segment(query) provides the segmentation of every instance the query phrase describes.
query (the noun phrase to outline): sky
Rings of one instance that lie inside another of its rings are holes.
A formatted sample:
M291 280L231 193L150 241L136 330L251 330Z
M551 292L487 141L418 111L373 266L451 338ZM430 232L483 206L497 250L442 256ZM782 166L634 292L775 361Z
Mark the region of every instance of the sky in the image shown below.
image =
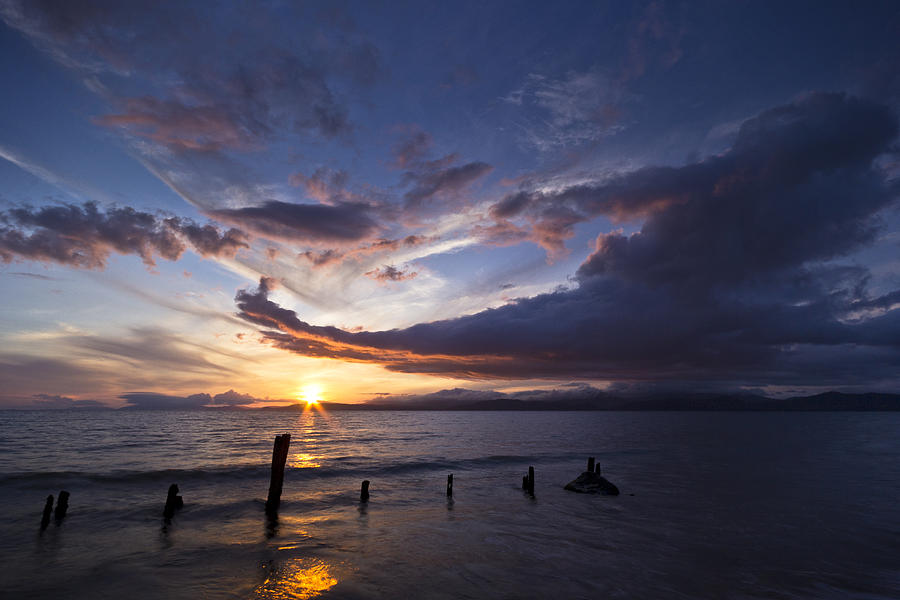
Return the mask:
M443 390L519 392L752 392L778 396L825 391L900 391L900 6L895 2L311 2L0 1L0 407L141 406L250 406L309 398L343 402L422 397Z

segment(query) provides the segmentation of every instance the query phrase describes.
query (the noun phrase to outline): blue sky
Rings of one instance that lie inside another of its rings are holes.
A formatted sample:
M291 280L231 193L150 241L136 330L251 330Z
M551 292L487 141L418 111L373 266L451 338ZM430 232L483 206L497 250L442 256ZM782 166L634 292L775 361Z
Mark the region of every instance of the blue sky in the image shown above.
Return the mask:
M897 390L900 361L900 217L897 204L900 11L894 3L521 3L260 3L26 2L0 2L0 257L3 406L66 406L89 400L121 405L123 394L145 392L180 397L233 389L246 396L231 401L295 399L312 385L328 400L363 401L375 394L421 394L452 387L506 390L555 388L576 382L606 389L762 390L773 395L829 389Z

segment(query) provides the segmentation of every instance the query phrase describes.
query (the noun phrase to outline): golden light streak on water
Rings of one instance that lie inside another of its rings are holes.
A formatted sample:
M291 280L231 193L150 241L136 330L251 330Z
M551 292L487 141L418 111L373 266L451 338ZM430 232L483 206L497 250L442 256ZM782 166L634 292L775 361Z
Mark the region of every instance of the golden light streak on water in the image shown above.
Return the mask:
M320 460L324 457L322 456L309 453L291 453L289 456L289 465L293 468L317 468L321 466Z
M284 563L270 574L268 578L254 591L257 597L269 600L307 600L320 595L335 586L339 582L334 576L329 565L319 559L299 559Z

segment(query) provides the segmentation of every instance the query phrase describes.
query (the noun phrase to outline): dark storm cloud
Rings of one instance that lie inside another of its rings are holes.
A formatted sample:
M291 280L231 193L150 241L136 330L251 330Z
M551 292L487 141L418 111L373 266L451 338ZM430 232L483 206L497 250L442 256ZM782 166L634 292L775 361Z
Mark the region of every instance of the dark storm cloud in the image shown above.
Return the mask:
M874 297L867 291L868 270L833 261L873 240L878 212L896 199L898 190L872 162L888 150L897 134L897 121L886 107L837 94L813 94L791 104L766 111L743 124L733 148L726 154L680 168L647 168L602 184L508 201L497 210L504 216L561 208L583 214L646 215L639 233L600 235L595 251L578 270L576 288L544 294L472 315L395 330L353 333L335 328L310 325L268 299L268 286L237 292L236 301L242 318L269 329L263 335L273 345L299 354L379 363L392 370L469 377L576 377L627 380L681 380L816 385L870 383L896 378L900 361L900 314L897 290Z
M769 110L743 123L733 149L727 155L684 168L635 173L642 178L607 198L602 194L583 203L598 202L602 206L614 198L623 210L640 210L660 198L670 203L651 213L638 236L614 234L599 237L596 251L578 272L582 276L615 271L624 277L692 285L739 281L770 271L797 267L809 261L830 259L842 255L873 238L877 227L873 215L897 197L898 188L885 182L883 174L871 166L874 157L890 150L890 143L897 134L897 123L888 108L836 94L816 94L790 105Z
M344 202L332 205L318 204L296 204L277 201L269 201L259 206L209 211L209 215L219 220L233 223L244 229L250 230L263 237L304 242L350 242L366 238L379 227L371 214L371 208L367 204Z
M102 211L96 204L88 202L80 206L68 204L35 208L13 208L0 213L0 261L7 263L17 260L34 260L54 262L71 266L92 269L102 269L112 252L137 255L149 266L154 266L156 256L171 261L178 260L189 244L201 256L233 256L238 249L248 247L244 233L234 229L222 232L212 225L199 226L188 218L164 218L128 207L112 207Z
M656 255L646 245L653 242L665 245L666 265L682 260L692 261L701 252L711 261L736 261L736 255L752 269L788 259L794 262L840 254L871 237L872 225L868 218L892 199L894 191L885 186L882 174L870 166L876 156L890 150L889 143L897 134L897 122L887 107L839 94L816 93L790 104L765 111L742 125L731 151L684 167L648 167L596 184L577 185L553 192L523 191L508 195L490 209L498 223L522 217L530 224L530 239L551 251L562 248L565 241L574 234L573 226L602 215L618 220L650 217L640 238L612 238L602 243L621 259L625 247L631 248L631 261ZM720 248L724 253L703 252L711 246ZM667 267L653 264L654 272Z

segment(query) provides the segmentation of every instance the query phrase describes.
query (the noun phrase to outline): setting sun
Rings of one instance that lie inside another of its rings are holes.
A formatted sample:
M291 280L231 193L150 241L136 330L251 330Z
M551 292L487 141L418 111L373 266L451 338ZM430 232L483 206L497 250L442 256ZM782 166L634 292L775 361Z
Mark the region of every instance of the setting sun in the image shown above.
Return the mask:
M321 400L322 387L317 384L309 384L304 386L300 393L299 397L301 401L306 403L307 407L311 407L317 405Z

